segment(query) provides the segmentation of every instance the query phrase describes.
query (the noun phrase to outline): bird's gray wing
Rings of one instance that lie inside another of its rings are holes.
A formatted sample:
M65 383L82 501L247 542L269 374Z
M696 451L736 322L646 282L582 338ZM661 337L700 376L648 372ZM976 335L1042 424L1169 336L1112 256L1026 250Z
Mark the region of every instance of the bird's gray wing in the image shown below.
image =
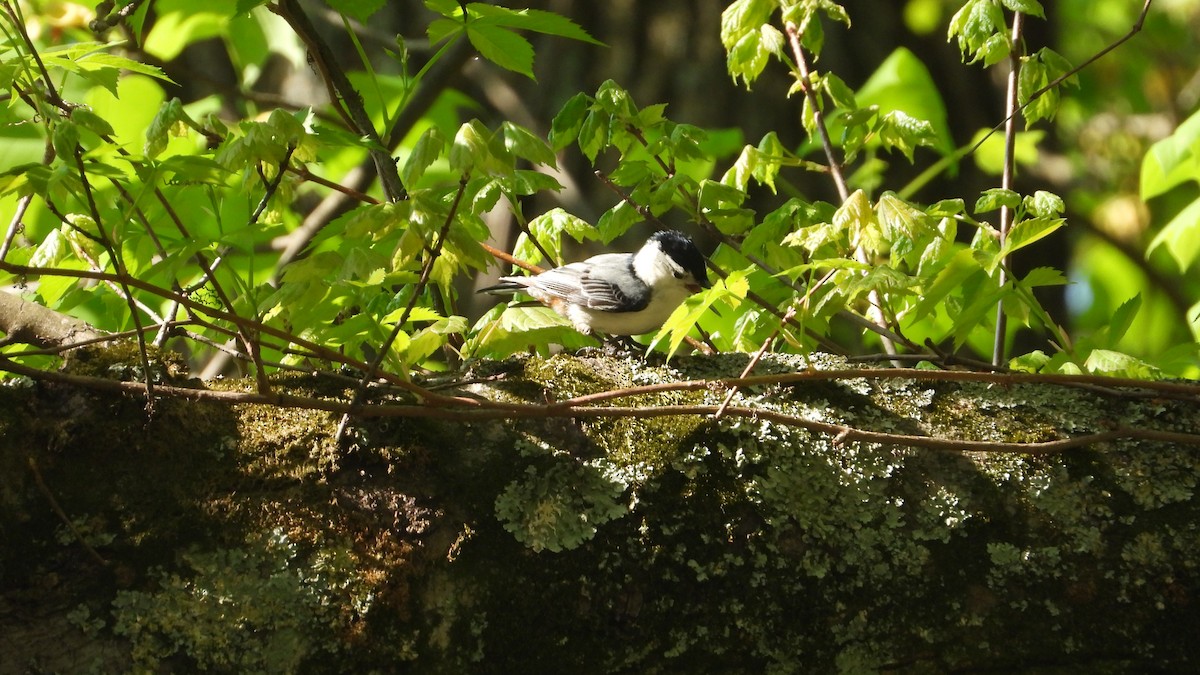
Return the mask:
M634 311L644 308L649 300L648 288L633 275L630 266L631 255L626 254L603 254L590 258L586 261L573 263L549 270L535 277L522 279L522 283L551 297L584 307L600 311Z
M632 256L628 254L604 254L592 258L587 261L586 269L580 278L580 299L576 302L590 309L614 312L642 310L650 301L650 288L633 273L632 264Z

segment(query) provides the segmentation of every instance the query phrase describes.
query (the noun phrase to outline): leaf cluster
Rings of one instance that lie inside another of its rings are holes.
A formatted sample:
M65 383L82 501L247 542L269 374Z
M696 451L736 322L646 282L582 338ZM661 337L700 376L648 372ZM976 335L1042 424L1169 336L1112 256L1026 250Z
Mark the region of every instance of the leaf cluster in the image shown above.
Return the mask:
M828 0L735 0L723 12L720 32L730 76L750 88L767 68L787 68L795 77L779 104L797 104L808 141L790 146L776 130L749 144L670 118L665 104L640 104L614 80L566 99L545 136L514 122L462 118L463 96L448 90L409 129L397 126L436 66L465 47L507 72L535 78L533 34L601 45L573 21L551 12L445 0L427 0L432 59L415 70L400 39L379 68L351 30L362 63L345 74L356 90L325 107L252 105L242 120L220 115L216 97L185 103L166 94L172 84L159 68L120 52L119 44L80 38L60 46L38 43L8 12L0 83L10 94L5 127L12 138L28 134L24 157L12 152L0 173L0 204L14 216L0 258L0 277L7 285L24 283L29 300L91 320L104 329L177 345L200 360L222 351L260 372L299 367L382 369L401 379L468 359L592 344L546 308L517 303L477 312L467 282L513 260L527 268L568 263L569 241L614 244L636 228L681 227L706 245L717 283L681 307L647 343L672 354L688 344L724 351L832 349L849 353L883 349L934 362L986 356L1020 329L1045 335L1047 348L1011 361L1020 368L1148 374L1157 370L1133 357L1107 358L1138 310L1129 302L1104 333L1075 340L1041 304L1040 290L1067 283L1064 271L1043 266L1017 274L1012 260L1067 225L1063 198L1042 189L1023 195L1006 186L921 204L910 198L933 174L950 171L971 149L954 147L946 106L926 66L908 50L896 50L858 90L818 66L827 22L851 27L846 8ZM1034 0L967 0L949 21L948 34L970 64L1018 63L1021 111L1028 124L1052 119L1071 64L1047 47L1027 53L1008 26L1017 12L1034 21L1046 13ZM222 25L235 57L264 53L277 11L304 11L256 2L212 5L181 1L166 5L156 24L134 16L127 27L150 54L168 57ZM1192 122L1153 148L1143 168L1143 191L1148 199L1197 178ZM584 159L613 196L594 223L557 206L527 218L524 205L562 191L560 174ZM1200 253L1190 226L1193 203L1154 240L1186 269ZM400 195L349 180L353 167L379 166L380 155L395 166ZM488 222L504 212L517 227L511 252L496 252ZM375 1L330 3L348 19L366 20L381 8ZM893 161L926 168L918 180L895 185ZM8 346L7 353L42 364L48 356ZM837 200L811 185L825 180L837 185ZM303 205L335 198L343 206L327 210ZM318 36L292 35L292 46L310 45ZM165 36L169 25L194 27Z

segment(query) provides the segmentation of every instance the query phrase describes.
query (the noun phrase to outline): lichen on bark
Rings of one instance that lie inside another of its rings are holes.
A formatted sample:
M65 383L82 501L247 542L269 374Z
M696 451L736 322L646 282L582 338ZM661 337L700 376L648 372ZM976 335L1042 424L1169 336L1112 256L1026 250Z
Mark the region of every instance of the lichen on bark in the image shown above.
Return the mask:
M338 415L319 411L162 399L148 419L143 399L94 394L62 385L11 381L0 389L1 534L5 613L3 650L21 666L66 671L90 664L126 669L294 672L404 671L577 672L934 672L965 669L1084 668L1104 672L1195 666L1199 648L1190 633L1199 611L1200 519L1194 493L1200 466L1196 448L1123 438L1055 454L975 453L845 441L769 418L766 411L878 431L968 439L1028 442L1105 430L1114 420L1174 431L1200 430L1200 411L1188 402L1028 384L1009 386L860 378L745 387L732 401L763 416L561 417L510 419L361 418L348 446L331 441ZM607 357L562 356L477 365L470 394L513 403L546 403L636 385L738 375L745 355L677 359L668 365ZM643 394L622 406L717 405L727 392L702 388ZM833 358L766 357L756 374L845 367ZM345 385L296 375L274 382L277 389L337 397ZM55 514L30 465L76 527L73 533ZM80 651L46 652L38 627ZM80 532L106 563L92 561L79 540Z

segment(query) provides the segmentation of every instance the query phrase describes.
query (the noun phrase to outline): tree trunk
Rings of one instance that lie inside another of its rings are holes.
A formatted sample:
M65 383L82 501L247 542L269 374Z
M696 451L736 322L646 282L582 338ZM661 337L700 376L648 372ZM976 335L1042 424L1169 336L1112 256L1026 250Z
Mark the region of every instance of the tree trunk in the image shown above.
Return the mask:
M1200 538L1195 489L1200 470L1197 448L1177 443L1200 429L1198 406L1171 394L1016 382L1007 386L880 377L819 379L811 361L783 356L763 359L755 373L813 373L815 379L742 387L724 417L654 414L720 404L727 392L699 387L608 401L577 415L486 420L467 411L451 418L361 416L350 448L333 444L336 413L161 397L148 418L141 396L99 393L52 381L0 387L0 672L331 672L712 672L1181 671L1197 667ZM676 359L670 368L614 359L566 357L486 364L462 393L540 405L627 386L738 375L745 355ZM346 397L343 382L295 376L275 382L281 392L331 400ZM76 359L73 373L119 373L103 356ZM963 440L943 445L895 442L916 436ZM1054 442L1095 434L1095 441L1064 448ZM840 441L819 425L852 427ZM228 392L251 383L211 383ZM821 356L823 369L847 367Z

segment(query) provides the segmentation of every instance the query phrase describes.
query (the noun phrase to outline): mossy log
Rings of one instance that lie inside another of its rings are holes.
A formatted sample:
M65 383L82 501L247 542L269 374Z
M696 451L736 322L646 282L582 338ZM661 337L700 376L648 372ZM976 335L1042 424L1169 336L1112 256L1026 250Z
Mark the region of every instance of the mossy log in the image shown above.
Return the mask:
M1184 397L1046 384L996 385L904 379L838 379L741 388L731 402L739 415L557 416L518 419L359 417L350 443L333 442L339 416L330 412L163 397L148 415L144 397L99 393L56 382L8 381L0 396L0 672L498 672L1082 672L1187 671L1200 667L1200 448L1173 440L1200 432L1200 406ZM640 384L738 376L748 357L730 354L651 367L635 359L557 357L487 364L462 391L490 400L541 404ZM786 423L788 418L888 434L962 440L962 449L861 441ZM650 393L608 404L649 411L666 406L721 403L728 392L716 388ZM292 394L346 400L348 384L314 376L278 379L274 387ZM1039 443L1094 434L1098 441L1051 452L973 451L967 441ZM799 372L818 365L800 357L766 357L755 373ZM1104 434L1115 428L1153 430L1160 438ZM230 392L253 383L209 383ZM846 367L824 358L819 367Z

